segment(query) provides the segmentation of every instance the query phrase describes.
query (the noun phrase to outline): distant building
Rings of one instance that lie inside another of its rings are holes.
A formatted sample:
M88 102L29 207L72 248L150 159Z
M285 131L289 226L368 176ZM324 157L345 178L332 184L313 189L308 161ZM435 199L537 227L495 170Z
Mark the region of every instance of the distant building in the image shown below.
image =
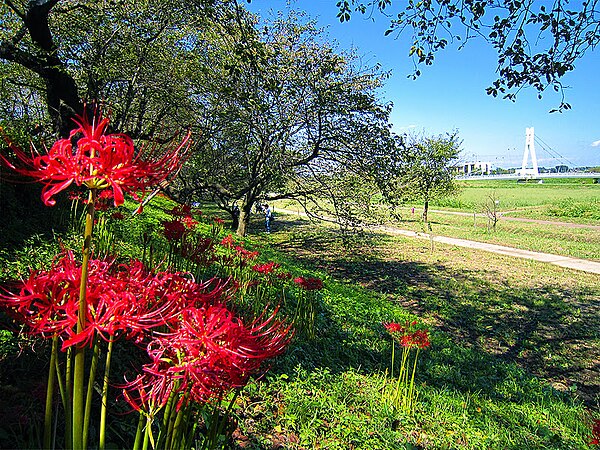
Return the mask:
M556 168L555 169L556 173L565 173L569 171L569 167L566 165L558 165L554 167Z
M491 171L491 163L478 161L476 162L469 162L462 165L456 167L456 171L458 175L470 175L474 174L481 175L489 175Z

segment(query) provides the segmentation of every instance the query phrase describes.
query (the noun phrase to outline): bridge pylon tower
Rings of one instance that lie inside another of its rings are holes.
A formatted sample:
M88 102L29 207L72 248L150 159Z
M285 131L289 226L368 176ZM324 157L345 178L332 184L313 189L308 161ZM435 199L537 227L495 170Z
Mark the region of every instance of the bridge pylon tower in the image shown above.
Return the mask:
M524 152L522 164L522 168L520 170L518 175L531 178L539 177L539 173L537 159L535 149L535 140L534 129L534 127L526 128L526 139ZM527 168L527 166L529 155L531 155L532 164L532 168Z

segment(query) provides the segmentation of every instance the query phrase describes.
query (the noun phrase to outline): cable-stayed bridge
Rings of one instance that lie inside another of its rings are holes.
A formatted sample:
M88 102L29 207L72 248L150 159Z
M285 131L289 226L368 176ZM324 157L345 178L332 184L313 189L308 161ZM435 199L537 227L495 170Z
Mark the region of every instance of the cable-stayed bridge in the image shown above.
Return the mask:
M476 175L460 175L456 177L456 179L463 180L483 180L496 179L519 180L540 180L548 178L589 178L600 179L600 173L584 172L572 172L554 173L540 173L536 176L523 176L516 173L504 174Z
M470 180L496 179L533 180L539 180L540 183L545 178L595 178L597 182L600 178L600 174L570 170L567 164L574 165L571 161L561 155L540 138L534 134L534 127L526 128L526 138L522 164L521 169L515 169L515 173L499 174L489 174L490 168L490 163L470 163L464 166L464 171L456 177L457 179ZM555 172L539 172L535 143L554 159L562 163L556 167L562 169ZM471 170L476 168L480 170L476 172ZM528 163L531 158L531 167Z

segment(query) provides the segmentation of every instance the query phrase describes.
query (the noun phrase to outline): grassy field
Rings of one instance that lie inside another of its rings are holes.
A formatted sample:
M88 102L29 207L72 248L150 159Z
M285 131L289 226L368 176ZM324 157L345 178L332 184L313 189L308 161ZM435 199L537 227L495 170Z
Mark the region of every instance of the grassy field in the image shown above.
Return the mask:
M334 295L326 299L327 316L323 326L331 321L349 332L342 336L343 353L371 346L380 320L390 320L395 308L420 318L436 332L435 346L423 356L420 393L422 401L417 418L400 420L414 447L388 447L396 448L586 448L585 444L559 439L556 432L567 424L554 422L559 417L566 420L572 414L562 409L569 398L584 402L587 407L597 411L600 391L599 371L600 339L598 316L600 301L599 276L565 270L544 264L444 246L431 253L427 243L396 237L377 235L364 237L359 247L348 250L340 246L332 229L315 227L295 217L293 222L280 222L278 232L268 238L271 245L308 265L324 270L334 281L329 286L348 286L341 298ZM350 370L354 380L356 369L351 362L347 368L335 368L339 375L328 373L329 382L344 393L345 409L352 408L357 395L366 403L364 390L373 390L374 375L363 375L356 388L344 384ZM314 416L309 429L299 430L326 438L329 432L321 423L333 412L326 404L333 401L327 388L320 388L309 399L293 400L312 405L324 404ZM325 333L319 346L328 367L339 357L339 345L336 339L329 343ZM359 358L361 369L368 370L375 356L368 353ZM375 420L372 409L363 410L359 420ZM365 291L356 291L350 286L361 286ZM305 382L303 377L291 383Z
M229 449L406 449L589 449L591 419L598 414L600 397L600 285L598 276L562 269L550 265L440 245L432 253L427 242L375 234L360 235L352 247L342 246L336 230L279 213L272 234L262 234L262 217L255 217L244 246L260 251L260 262L276 261L292 273L322 278L326 287L319 293L314 337L298 334L285 354L276 360L268 373L245 388L234 406ZM35 443L36 420L41 411L39 370L45 372L44 346L4 330L0 337L0 447L13 448L15 442ZM392 343L382 323L415 320L430 329L432 345L420 354L416 378L418 396L414 413L407 414L389 404L390 392L397 382L389 375ZM28 268L47 264L58 247L44 237L32 237L21 246L0 249L1 279L22 276ZM140 256L139 235L159 228L171 204L160 198L158 204L146 207L143 217L122 223L117 232L123 256ZM136 417L119 416L113 424L123 435L135 428ZM120 363L127 366L126 354ZM27 413L28 423L20 421Z
M518 183L514 180L466 181L458 182L461 192L455 197L439 200L434 206L473 213L481 211L481 206L492 193L499 201L499 209L507 215L540 219L572 221L578 223L598 223L600 219L600 184L594 184L592 179L545 179L543 184L533 183Z
M527 250L600 261L600 184L594 184L592 179L546 179L543 184L531 183L520 184L513 180L467 181L459 183L460 191L456 196L432 202L428 216L432 234L490 243ZM406 205L398 210L400 219L387 224L398 228L418 232L430 232L424 226L421 219L422 205L416 203ZM491 226L482 206L491 196L498 200L498 221L494 230ZM288 201L276 202L276 209L300 210L298 206Z
M472 214L460 215L445 213L439 210L430 212L429 217L431 229L434 235L447 236L497 244L528 250L593 260L600 260L600 227L591 225L586 227L573 227L534 222L505 220L501 218L497 223L495 231L489 228L487 218L481 215L473 216ZM419 232L423 232L423 224L417 211L413 216L407 208L402 220L393 224L399 228Z
M522 184L509 180L476 181L460 182L460 193L454 197L439 200L431 205L429 215L431 230L434 235L447 236L497 244L528 250L593 260L600 260L600 184L594 184L592 179L576 180L545 180L543 184L529 183ZM401 219L390 224L398 228L421 232L426 231L421 220L422 204L407 205L400 210ZM488 218L483 212L483 205L491 196L498 200L498 220L495 230L491 228Z

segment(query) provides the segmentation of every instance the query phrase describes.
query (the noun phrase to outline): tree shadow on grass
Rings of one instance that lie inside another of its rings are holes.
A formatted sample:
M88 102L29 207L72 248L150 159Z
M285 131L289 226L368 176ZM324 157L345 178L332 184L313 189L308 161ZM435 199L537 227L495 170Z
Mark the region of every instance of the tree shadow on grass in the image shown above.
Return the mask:
M600 393L600 303L598 292L589 287L568 285L559 280L542 282L515 283L483 267L474 269L456 268L437 262L428 263L398 260L372 251L343 251L334 237L308 233L280 245L280 249L290 252L308 264L326 271L334 278L359 284L384 296L391 302L421 317L435 329L443 331L456 345L433 349L424 355L425 377L428 383L471 392L481 392L492 397L501 394L506 378L514 379L519 370L524 371L518 376L524 384L529 373L546 380L558 391L574 393L590 408L598 408ZM310 365L351 365L359 361L364 369L375 369L386 363L388 355L368 347L352 337L352 329L369 325L369 311L377 305L364 305L365 313L361 315L330 313L334 318L328 321L320 341L306 349L300 345L295 351L300 353L298 360ZM366 334L383 339L378 314L374 313ZM365 240L363 249L370 246Z
M13 185L6 183L0 183L0 235L2 239L0 247L9 250L20 248L30 238L35 235L43 235L50 236L54 233L60 233L67 230L69 213L69 202L63 201L57 202L57 207L45 207L40 198L40 187L36 185L25 184ZM67 195L61 193L59 197L63 198Z

